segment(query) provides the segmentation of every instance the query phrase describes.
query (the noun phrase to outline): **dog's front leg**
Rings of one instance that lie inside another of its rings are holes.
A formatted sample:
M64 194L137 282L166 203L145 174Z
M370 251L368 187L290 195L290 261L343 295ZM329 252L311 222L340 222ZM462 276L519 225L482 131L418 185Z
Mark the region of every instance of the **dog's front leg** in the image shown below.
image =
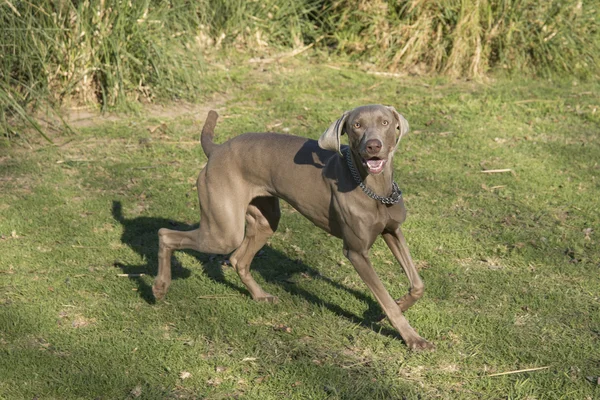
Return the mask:
M398 331L408 347L415 350L422 349L432 349L433 345L423 338L411 327L394 300L385 288L376 273L371 264L366 251L354 251L345 247L344 252L345 255L353 265L359 275L369 288L383 309L392 324Z
M392 253L399 262L408 278L410 285L409 292L401 298L395 301L403 312L413 305L416 301L422 297L424 290L424 285L421 279L410 255L407 243L399 226L393 230L382 233L382 237L390 249Z

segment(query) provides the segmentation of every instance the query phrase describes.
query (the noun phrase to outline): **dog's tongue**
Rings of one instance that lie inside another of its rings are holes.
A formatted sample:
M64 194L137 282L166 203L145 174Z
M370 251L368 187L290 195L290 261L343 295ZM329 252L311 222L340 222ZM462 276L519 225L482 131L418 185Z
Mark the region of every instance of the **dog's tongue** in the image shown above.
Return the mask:
M377 159L373 159L369 160L365 160L370 173L374 174L378 173L382 171L385 163L385 160Z

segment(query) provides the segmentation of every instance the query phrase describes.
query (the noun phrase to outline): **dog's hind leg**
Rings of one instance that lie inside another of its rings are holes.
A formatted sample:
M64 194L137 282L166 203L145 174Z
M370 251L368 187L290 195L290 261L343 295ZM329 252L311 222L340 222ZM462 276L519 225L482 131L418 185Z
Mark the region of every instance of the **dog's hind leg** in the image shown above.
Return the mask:
M250 272L250 265L252 260L255 255L264 245L277 228L280 217L279 200L274 197L259 197L254 199L248 206L246 214L246 224L245 237L242 243L230 257L231 264L237 271L240 278L247 288L254 300L276 303L278 298L264 291L254 279Z
M209 191L203 187L199 190L202 213L199 228L191 231L179 231L163 228L159 230L158 272L152 289L155 297L158 301L164 297L171 283L171 258L175 250L191 249L202 253L219 254L228 254L240 246L244 238L244 217L246 210L245 204L250 200L244 201L245 193L237 193L221 188L221 193L213 193L219 200L211 203L205 194Z
M218 245L209 239L212 236L221 234L221 231L211 235L204 229L200 228L190 231L179 231L163 228L159 230L158 272L152 289L155 297L158 300L162 299L166 294L171 282L171 258L175 250L191 249L202 253L221 254L227 254L234 250L242 242L243 224L239 227L240 237L235 236L227 242L220 240Z
M177 231L163 228L158 231L159 240L158 263L158 272L153 285L152 289L155 299L160 300L165 296L171 283L171 260L174 250L187 249L191 249L198 250L198 229L191 231Z

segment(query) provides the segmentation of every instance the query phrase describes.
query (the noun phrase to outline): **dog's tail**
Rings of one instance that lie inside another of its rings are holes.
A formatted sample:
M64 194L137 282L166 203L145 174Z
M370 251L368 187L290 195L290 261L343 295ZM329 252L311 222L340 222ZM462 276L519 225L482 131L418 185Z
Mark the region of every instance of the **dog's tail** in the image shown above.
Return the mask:
M210 155L213 150L217 145L213 141L214 131L218 117L218 113L214 110L210 110L207 117L202 130L200 140L203 150L207 157L210 157Z

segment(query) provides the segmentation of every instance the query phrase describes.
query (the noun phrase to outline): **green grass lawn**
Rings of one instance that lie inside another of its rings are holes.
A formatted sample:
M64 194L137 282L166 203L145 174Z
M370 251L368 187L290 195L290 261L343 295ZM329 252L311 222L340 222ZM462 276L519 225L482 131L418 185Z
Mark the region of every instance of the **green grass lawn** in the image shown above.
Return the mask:
M411 324L437 347L435 352L410 352L387 321L377 322L379 306L341 252L341 242L317 229L286 204L279 229L253 263L253 274L265 290L281 298L278 305L254 303L224 257L179 251L174 258L174 282L165 301L155 304L150 289L157 266L157 230L162 227L191 228L199 219L194 180L206 160L197 139L206 112L157 117L146 113L76 130L76 136L53 136L56 146L16 141L0 150L0 399L234 398L274 399L600 399L600 211L600 85L565 81L499 80L486 83L458 82L437 78L389 78L370 75L349 68L292 60L264 67L218 67L208 75L219 92L203 94L220 112L217 142L247 131L275 130L316 139L343 111L362 104L381 103L395 106L412 124L395 157L396 179L404 193L409 215L403 229L426 286L425 296L406 313ZM407 292L407 280L381 239L372 248L372 262L394 298ZM546 369L498 376L488 375L539 367ZM481 170L509 168L512 172L487 174ZM118 274L145 274L133 278ZM164 106L178 111L178 104Z

